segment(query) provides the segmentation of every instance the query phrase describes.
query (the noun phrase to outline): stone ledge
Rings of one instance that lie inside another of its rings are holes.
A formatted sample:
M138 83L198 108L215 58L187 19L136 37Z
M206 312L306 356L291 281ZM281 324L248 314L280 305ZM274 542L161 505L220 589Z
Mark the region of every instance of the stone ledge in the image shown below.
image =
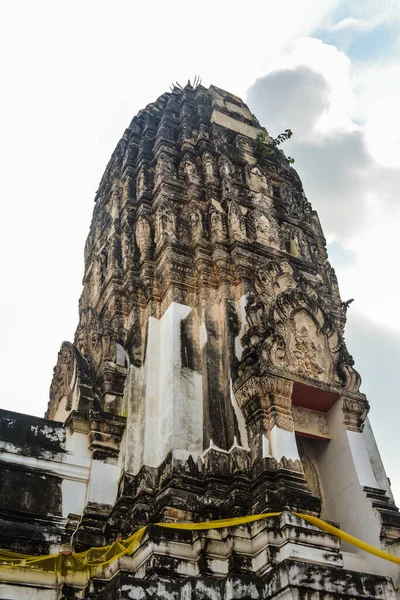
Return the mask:
M108 583L95 578L83 597L95 600L130 600L136 598L144 600L157 598L159 600L181 600L190 598L194 600L261 600L267 598L298 598L311 597L316 600L362 599L367 597L372 600L395 600L395 593L392 582L389 578L353 572L330 567L309 564L297 561L288 560L273 568L264 578L242 573L231 573L222 579L209 576L183 579L179 577L174 578L169 575L155 579L137 579L130 573L124 570L119 571Z

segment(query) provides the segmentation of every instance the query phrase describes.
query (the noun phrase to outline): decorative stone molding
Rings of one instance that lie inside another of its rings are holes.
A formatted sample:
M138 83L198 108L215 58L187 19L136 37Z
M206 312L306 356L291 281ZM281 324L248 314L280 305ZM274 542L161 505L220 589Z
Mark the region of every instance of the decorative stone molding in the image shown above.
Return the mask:
M89 448L92 450L94 459L105 461L109 459L117 458L119 451L121 439L125 428L126 418L124 417L104 412L99 412L91 411L89 418L89 426L90 430L89 437Z
M251 426L253 422L262 420L262 430L269 430L275 425L281 428L289 431L293 431L293 421L291 413L291 396L294 382L269 375L260 376L252 375L236 392L235 394L239 407L243 410L248 426Z
M282 398L283 405L287 404L288 399L290 408L290 400L293 388L293 382L289 380L269 375L259 376L251 375L236 392L236 398L240 407L244 408L249 401L255 397L265 399L266 404L265 408L267 407L270 400L270 395Z
M342 399L342 408L344 419L344 424L347 430L362 432L364 427L364 423L369 411L369 404L365 397L357 399L358 398L344 397Z
M99 374L104 387L104 393L113 396L122 396L124 391L124 386L127 370L126 368L111 361L105 361L100 368Z

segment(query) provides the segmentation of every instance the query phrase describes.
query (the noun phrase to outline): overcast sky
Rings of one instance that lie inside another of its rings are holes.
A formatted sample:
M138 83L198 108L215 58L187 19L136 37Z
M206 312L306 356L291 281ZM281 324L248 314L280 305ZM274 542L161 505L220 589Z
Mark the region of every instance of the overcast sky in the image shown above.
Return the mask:
M363 388L371 404L371 420L395 494L400 502L400 473L398 467L400 406L396 374L400 364L399 271L400 217L399 193L400 183L400 3L396 0L272 0L253 1L151 2L82 0L76 1L16 0L0 4L1 94L0 98L2 225L1 239L2 273L0 356L2 368L0 407L42 416L47 406L49 386L61 341L74 339L83 270L83 249L91 218L94 195L108 159L134 114L167 90L174 80L183 84L198 73L206 86L214 84L242 97L273 136L290 127L295 134L284 150L294 158L309 200L320 215L329 246L330 259L337 272L343 299L356 298L348 314L347 341L363 379Z

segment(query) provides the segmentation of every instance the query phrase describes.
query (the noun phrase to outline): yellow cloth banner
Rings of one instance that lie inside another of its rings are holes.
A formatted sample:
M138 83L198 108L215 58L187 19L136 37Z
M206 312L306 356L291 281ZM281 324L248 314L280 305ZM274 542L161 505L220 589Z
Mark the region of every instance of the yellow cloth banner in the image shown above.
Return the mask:
M38 556L15 553L5 550L0 550L0 569L21 568L21 567L53 572L58 580L68 573L87 573L87 577L91 577L119 558L126 555L130 556L137 550L146 531L146 526L138 530L127 539L116 541L109 545L101 547L93 547L86 551L77 553L73 552L62 552L51 555ZM327 523L319 518L299 513L291 513L331 535L335 536L352 545L381 558L400 565L400 558L360 540L349 534ZM155 525L166 528L194 531L233 527L281 515L281 512L275 512L235 518L210 521L199 523L155 523Z

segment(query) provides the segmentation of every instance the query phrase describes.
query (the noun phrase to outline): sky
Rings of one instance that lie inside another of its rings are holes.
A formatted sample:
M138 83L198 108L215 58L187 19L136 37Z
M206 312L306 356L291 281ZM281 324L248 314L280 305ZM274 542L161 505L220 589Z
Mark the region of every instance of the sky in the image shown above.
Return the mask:
M242 97L273 137L288 127L295 133L283 150L293 157L308 198L319 214L328 243L329 258L336 270L343 299L356 298L349 310L345 339L363 378L362 388L371 403L370 418L394 492L400 503L399 437L400 405L396 375L400 364L400 319L397 307L400 288L397 263L400 240L400 3L396 0L276 0L187 3L175 0L146 3L119 0L17 1L0 3L1 108L0 127L2 232L0 239L2 274L0 356L2 368L0 407L42 416L48 403L48 390L61 341L72 340L78 320L78 300L82 287L84 243L88 232L96 189L111 153L136 112L168 90L174 80L184 84L198 74L206 86L213 84Z

